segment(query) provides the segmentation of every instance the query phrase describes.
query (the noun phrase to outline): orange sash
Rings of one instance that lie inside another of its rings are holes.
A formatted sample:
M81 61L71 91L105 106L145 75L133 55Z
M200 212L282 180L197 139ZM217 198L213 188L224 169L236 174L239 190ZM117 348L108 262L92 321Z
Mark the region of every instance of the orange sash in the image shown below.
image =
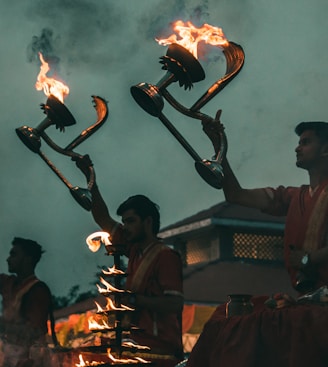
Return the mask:
M138 267L138 268L133 277L131 284L131 291L134 292L138 292L143 283L146 274L151 265L161 251L167 247L162 243L158 243L150 247L143 257L142 261Z
M310 252L318 249L321 240L320 236L322 235L321 231L324 221L327 217L326 216L328 205L328 184L322 191L319 196L310 217L306 232L305 237L303 248L307 251Z
M13 295L12 300L10 307L6 307L6 308L3 312L4 320L9 321L18 320L20 311L21 303L23 297L32 287L35 284L40 281L34 276L33 275L26 283L23 287L19 289L15 295Z

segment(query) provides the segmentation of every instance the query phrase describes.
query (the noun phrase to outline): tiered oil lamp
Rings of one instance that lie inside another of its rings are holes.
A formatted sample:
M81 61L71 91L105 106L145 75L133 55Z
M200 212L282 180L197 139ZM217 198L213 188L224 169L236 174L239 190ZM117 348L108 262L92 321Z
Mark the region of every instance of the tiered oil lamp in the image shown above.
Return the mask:
M101 365L101 367L114 366L133 366L137 367L142 366L152 366L151 362L142 357L143 353L149 351L149 347L140 345L128 339L132 328L135 332L138 328L130 323L131 315L135 309L124 305L124 300L131 296L131 292L125 291L123 286L124 280L127 275L122 269L122 263L121 258L124 253L125 246L115 245L114 247L109 240L109 234L105 232L97 232L87 237L87 243L91 251L95 252L104 244L109 255L113 256L114 262L113 267L102 271L102 276L100 280L101 285L97 285L99 293L106 298L106 306L102 307L96 302L97 308L96 314L89 321L89 329L94 332L107 334L111 333L112 336L102 338L102 345L91 347L84 347L78 348L79 354L79 363L74 364L76 367ZM85 359L91 358L96 360L89 361Z

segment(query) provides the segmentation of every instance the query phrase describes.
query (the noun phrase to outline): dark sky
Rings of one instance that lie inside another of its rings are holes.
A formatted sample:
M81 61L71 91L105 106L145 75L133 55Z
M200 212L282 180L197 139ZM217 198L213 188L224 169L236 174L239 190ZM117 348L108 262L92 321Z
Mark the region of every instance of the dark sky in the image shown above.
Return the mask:
M0 101L2 114L0 153L2 158L2 173L0 183L2 202L0 211L1 229L1 271L6 271L5 261L13 236L36 239L47 250L39 266L38 275L48 283L56 295L65 295L73 285L80 284L82 290L90 289L99 265L107 265L109 260L101 251L94 254L87 249L84 238L98 229L90 215L76 203L67 189L38 156L27 149L16 136L15 128L25 124L35 127L45 118L39 105L46 101L45 95L34 88L39 66L37 51L43 51L52 63L53 71L70 86L70 94L64 102L78 122L62 133L51 127L46 132L63 147L96 120L91 95L98 95L109 101L109 118L104 126L76 149L77 153L90 155L94 163L99 185L114 217L117 206L130 195L144 193L160 205L163 227L209 207L223 200L222 192L207 185L195 171L193 160L157 118L150 116L137 105L130 94L130 87L140 82L157 83L164 75L158 58L166 54L166 48L157 44L155 38L165 37L173 33L171 26L176 19L191 20L197 27L205 23L222 28L227 38L241 45L245 52L245 64L241 72L227 87L201 110L212 117L218 108L223 108L222 118L229 141L228 157L244 187L275 186L279 184L298 185L307 181L306 174L296 168L294 149L298 141L293 129L298 122L309 120L327 120L326 105L326 87L328 80L327 20L328 3L324 0L277 0L273 2L254 0L203 0L201 7L197 1L157 0L92 1L44 0L30 2L0 2L1 55L0 64L2 93ZM213 154L211 145L203 133L199 121L184 116L166 104L163 111L202 158L210 158ZM187 106L192 105L225 72L225 59L220 56L201 61L207 77L188 92L176 85L170 86L170 93ZM69 158L54 152L44 144L42 149L73 184L85 187L84 179Z

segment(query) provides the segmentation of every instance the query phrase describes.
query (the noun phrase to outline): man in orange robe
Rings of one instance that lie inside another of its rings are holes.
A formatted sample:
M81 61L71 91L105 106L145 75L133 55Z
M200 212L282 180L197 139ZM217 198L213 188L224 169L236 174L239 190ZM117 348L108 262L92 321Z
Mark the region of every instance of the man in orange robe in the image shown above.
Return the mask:
M41 247L37 242L30 240L16 237L13 241L9 256L7 260L8 266L8 270L11 275L4 274L0 274L0 293L2 296L2 303L3 307L0 327L1 349L0 355L2 360L1 366L5 367L28 366L33 362L29 358L30 347L37 342L40 346L45 343L45 337L47 333L47 322L51 305L51 294L47 285L36 277L35 272L35 268L40 259L43 252Z
M328 322L327 292L328 280L328 163L328 122L303 122L297 125L295 131L299 138L299 143L295 150L297 167L307 170L310 184L299 187L288 187L249 189L242 188L225 157L222 162L224 175L223 190L227 201L254 208L271 214L286 216L284 243L285 264L293 286L301 296L305 294L310 295L317 290L321 292L321 297L317 296L317 302L312 301L305 304L293 302L287 297L280 299L280 307L272 309L268 306L268 297L253 297L254 312L246 315L225 317L225 305L219 306L207 323L187 362L187 367L206 367L229 366L258 367L257 366L301 367L310 366L323 367L328 365L328 332L326 326ZM220 140L224 128L220 121L221 110L219 110L214 120L210 119L203 121L203 129L212 142L216 153L220 152Z

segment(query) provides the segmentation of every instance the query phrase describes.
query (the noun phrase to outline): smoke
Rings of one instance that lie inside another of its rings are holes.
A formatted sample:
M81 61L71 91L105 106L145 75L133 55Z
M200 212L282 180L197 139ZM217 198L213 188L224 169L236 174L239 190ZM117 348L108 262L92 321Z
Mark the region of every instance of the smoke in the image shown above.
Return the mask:
M190 20L195 26L199 26L208 21L209 15L209 1L205 0L201 5L197 4L189 6L190 1L181 0L177 1L173 0L169 0L164 3L162 1L159 6L151 8L150 12L143 16L142 17L140 24L144 26L145 37L150 38L158 37L159 38L163 38L172 33L172 23L179 19L185 21Z
M54 55L64 61L66 65L79 67L91 64L98 65L103 65L113 61L115 57L114 53L110 51L108 45L112 44L116 37L122 25L122 17L116 7L116 3L107 1L99 0L95 2L84 0L69 1L65 0L54 1L50 0L42 0L28 3L26 14L29 20L37 24L45 24L42 30L40 36L33 36L31 43L28 47L28 60L32 61L36 59L35 52L43 50L50 57Z
M57 55L56 48L56 43L60 42L58 36L54 38L53 32L50 28L46 28L41 31L41 36L33 36L31 43L27 46L27 58L28 62L38 62L39 58L38 54L41 53L46 61L51 65L51 70L58 72L60 59Z

